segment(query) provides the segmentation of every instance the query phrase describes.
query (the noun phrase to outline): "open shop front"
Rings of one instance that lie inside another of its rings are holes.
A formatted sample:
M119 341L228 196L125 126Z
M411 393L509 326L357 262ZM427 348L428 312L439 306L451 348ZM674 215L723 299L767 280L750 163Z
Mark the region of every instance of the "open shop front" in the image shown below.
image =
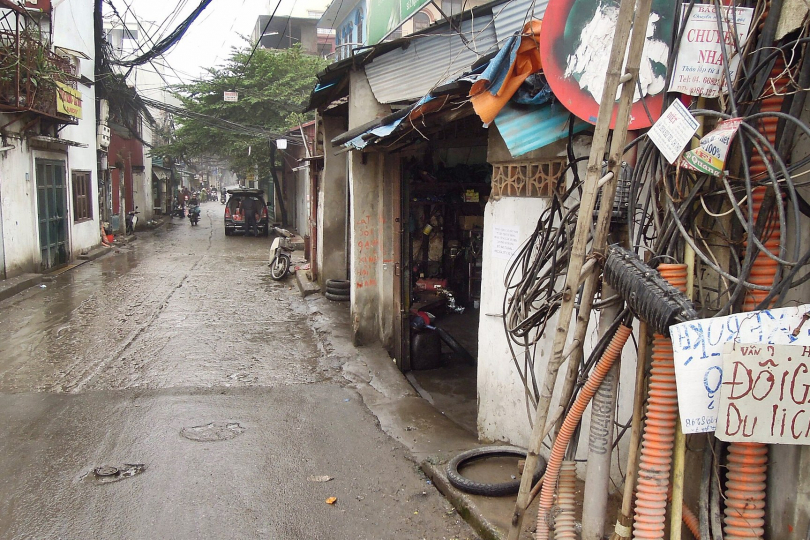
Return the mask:
M487 134L476 117L468 117L450 125L401 158L403 236L402 267L406 269L402 290L402 305L407 308L409 347L403 351L409 357L399 365L408 370L408 377L420 393L427 394L449 416L472 431L477 431L477 362L481 288L484 209L490 193L491 168L487 161Z

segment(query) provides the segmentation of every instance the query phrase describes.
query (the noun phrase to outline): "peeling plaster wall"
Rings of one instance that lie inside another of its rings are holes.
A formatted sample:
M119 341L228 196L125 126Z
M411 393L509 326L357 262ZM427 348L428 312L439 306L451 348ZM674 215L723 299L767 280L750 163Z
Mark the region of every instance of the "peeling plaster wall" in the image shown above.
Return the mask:
M354 151L348 156L350 196L350 246L351 312L353 332L353 340L356 345L371 343L381 339L380 312L383 290L380 274L382 266L386 214L384 188L384 155L373 153L364 154ZM350 75L349 130L389 114L390 110L376 101L364 72L354 70Z

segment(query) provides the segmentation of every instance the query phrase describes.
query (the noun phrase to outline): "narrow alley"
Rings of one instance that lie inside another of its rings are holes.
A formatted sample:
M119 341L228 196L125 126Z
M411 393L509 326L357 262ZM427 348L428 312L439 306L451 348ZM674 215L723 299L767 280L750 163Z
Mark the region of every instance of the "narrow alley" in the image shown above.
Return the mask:
M272 281L267 264L270 239L224 235L222 204L206 203L198 228L177 218L98 259L74 268L0 303L0 443L0 538L331 538L475 538L474 533L419 470L403 445L386 435L340 370L345 358L325 349L314 324L315 316L298 293L293 280Z

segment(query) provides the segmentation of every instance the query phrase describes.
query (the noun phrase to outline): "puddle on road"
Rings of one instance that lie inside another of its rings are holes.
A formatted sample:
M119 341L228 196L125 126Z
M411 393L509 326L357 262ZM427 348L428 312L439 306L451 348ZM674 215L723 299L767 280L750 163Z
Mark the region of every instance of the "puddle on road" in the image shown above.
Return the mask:
M146 471L146 464L130 464L126 463L120 466L107 465L96 467L85 475L82 480L98 485L111 483L133 477Z
M247 429L235 422L226 423L218 422L213 422L205 425L183 428L180 433L183 438L198 442L208 442L230 440L243 433Z

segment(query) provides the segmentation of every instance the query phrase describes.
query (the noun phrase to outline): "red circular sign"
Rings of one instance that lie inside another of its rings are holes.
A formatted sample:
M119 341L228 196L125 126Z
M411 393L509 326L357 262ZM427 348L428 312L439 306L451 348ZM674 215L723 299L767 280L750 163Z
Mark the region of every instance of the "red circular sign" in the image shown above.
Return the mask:
M575 49L580 45L587 23L598 25L599 21L594 22L599 15L597 11L601 6L608 5L608 9L618 8L618 1L597 2L582 0L549 0L543 19L542 29L539 39L540 51L544 74L556 98L572 113L583 120L592 124L596 124L599 108L599 103L574 75L565 75ZM665 93L663 88L653 96L648 95L634 103L631 107L629 129L640 129L650 127L660 115ZM665 37L671 34L673 14L660 14L656 16L662 28L657 28L655 33ZM617 107L614 107L610 128L614 127ZM595 69L607 71L607 60L602 64ZM653 121L648 116L644 106L645 102ZM593 71L596 63L592 63L588 66ZM661 38L668 44L669 38ZM655 66L658 70L667 66ZM646 58L641 62L650 62ZM604 31L606 26L599 27ZM605 53L609 56L610 50Z

